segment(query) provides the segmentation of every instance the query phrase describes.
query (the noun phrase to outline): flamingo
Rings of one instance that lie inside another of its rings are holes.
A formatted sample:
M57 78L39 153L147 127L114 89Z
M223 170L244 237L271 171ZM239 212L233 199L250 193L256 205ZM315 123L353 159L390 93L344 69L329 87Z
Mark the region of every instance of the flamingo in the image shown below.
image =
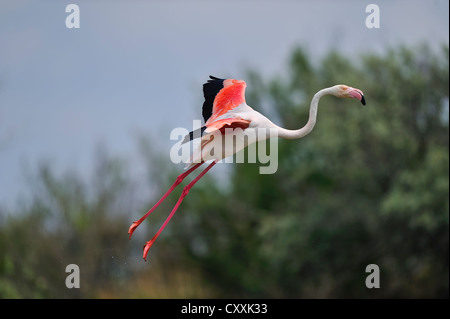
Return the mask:
M246 104L245 97L246 84L243 80L225 79L210 76L210 78L203 86L204 101L202 111L202 115L205 121L204 126L189 133L182 142L188 142L197 138L202 138L199 146L193 153L187 166L186 171L178 176L172 185L156 204L140 219L133 222L128 231L130 240L135 230L165 199L185 178L207 161L212 161L205 169L184 188L173 209L163 224L151 240L147 241L143 248L143 258L146 262L149 249L166 226L190 190L216 163L255 142L264 140L271 137L278 137L288 139L299 139L310 133L315 126L319 101L324 95L333 95L339 98L353 98L358 100L364 105L366 104L364 95L361 90L345 85L336 85L322 89L313 96L310 107L309 118L305 126L296 130L286 129L278 126ZM222 141L219 137L228 134L231 130L237 138L244 138L245 131L265 129L268 134L253 134L254 138L248 140L239 147L225 145L224 152L214 152L215 147L221 149Z

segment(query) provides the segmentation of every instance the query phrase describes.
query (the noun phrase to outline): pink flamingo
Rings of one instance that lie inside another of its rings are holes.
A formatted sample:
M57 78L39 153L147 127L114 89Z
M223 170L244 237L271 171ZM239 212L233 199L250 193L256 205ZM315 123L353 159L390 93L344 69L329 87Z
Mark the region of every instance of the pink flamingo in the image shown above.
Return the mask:
M217 162L235 153L253 143L275 136L287 139L296 139L301 138L311 132L315 125L319 100L326 95L333 95L340 98L353 98L358 100L365 106L365 99L362 91L345 85L337 85L317 91L311 102L308 122L305 126L297 130L290 130L277 126L264 116L247 105L245 101L245 92L246 84L243 80L227 79L221 79L212 76L203 86L204 100L202 114L206 124L199 129L188 134L182 143L201 137L201 144L194 152L187 167L187 171L179 175L173 184L157 203L141 218L131 225L128 232L130 240L134 231L165 199L187 176L207 161L213 160L202 172L185 187L173 209L163 224L151 240L144 245L143 256L145 261L151 246L166 226L190 190ZM240 147L225 145L225 149L221 152L213 152L216 148L221 149L222 140L215 137L227 134L231 129L236 138L243 138L246 130L253 130L264 129L268 132L275 132L275 134L253 134L256 138L247 142Z

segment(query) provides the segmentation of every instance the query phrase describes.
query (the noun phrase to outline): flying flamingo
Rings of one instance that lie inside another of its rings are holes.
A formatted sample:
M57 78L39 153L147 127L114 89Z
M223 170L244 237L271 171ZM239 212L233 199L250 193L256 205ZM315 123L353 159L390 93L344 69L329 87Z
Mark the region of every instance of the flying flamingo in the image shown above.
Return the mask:
M193 153L187 166L187 171L179 175L173 184L157 203L140 219L133 222L128 231L130 240L134 231L164 200L187 176L207 161L213 160L202 172L185 187L173 209L154 237L144 245L142 257L146 260L149 249L168 223L192 187L219 161L235 153L254 142L261 141L271 137L279 137L287 139L296 139L301 138L311 132L315 125L319 100L326 95L333 95L340 98L355 98L365 105L365 99L362 91L345 85L337 85L317 91L311 102L308 122L305 126L297 130L291 130L279 127L273 123L267 118L247 105L245 101L245 92L246 84L243 80L227 79L222 79L211 76L209 80L203 86L204 102L202 110L202 115L205 122L204 126L197 130L189 133L182 143L201 137L201 144ZM223 152L214 152L215 147L221 149L222 141L218 136L228 134L231 129L236 138L243 138L246 130L254 130L263 129L270 133L263 135L257 134L253 140L249 140L240 148L234 146L230 147L226 145Z

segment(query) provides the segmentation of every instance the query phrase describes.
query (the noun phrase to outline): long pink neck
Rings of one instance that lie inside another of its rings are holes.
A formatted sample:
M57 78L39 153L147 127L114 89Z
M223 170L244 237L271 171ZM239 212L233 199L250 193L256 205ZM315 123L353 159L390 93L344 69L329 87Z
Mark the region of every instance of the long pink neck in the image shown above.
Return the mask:
M278 137L289 139L298 139L303 137L310 133L313 129L316 123L317 113L319 100L325 95L332 94L332 88L326 88L317 92L314 96L311 102L308 122L305 126L297 130L291 130L276 126L278 131Z

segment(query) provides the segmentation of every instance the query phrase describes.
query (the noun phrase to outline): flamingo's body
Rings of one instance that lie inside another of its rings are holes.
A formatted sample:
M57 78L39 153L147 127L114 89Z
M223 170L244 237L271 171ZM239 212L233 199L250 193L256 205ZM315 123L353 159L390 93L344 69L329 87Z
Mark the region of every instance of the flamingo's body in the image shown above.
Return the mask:
M365 99L362 91L345 85L337 85L321 90L314 95L311 103L309 119L305 126L297 130L290 130L282 128L274 124L267 118L247 105L245 101L245 92L246 84L243 80L221 79L211 76L209 81L203 85L204 101L202 112L205 123L203 127L187 135L183 143L196 138L201 138L200 146L193 153L187 166L187 171L179 175L174 183L158 202L139 220L134 222L130 227L128 232L130 238L137 227L173 190L187 176L207 161L213 160L194 180L185 187L178 201L169 216L153 238L144 245L143 259L146 259L148 251L155 240L167 224L193 185L221 159L231 156L252 143L272 137L279 137L289 139L301 138L311 132L316 122L318 103L321 97L329 94L344 98L356 98L365 106ZM227 135L230 131L237 140L245 138L245 142L223 146L223 140L219 137ZM256 130L264 129L265 134L244 134L251 130Z

